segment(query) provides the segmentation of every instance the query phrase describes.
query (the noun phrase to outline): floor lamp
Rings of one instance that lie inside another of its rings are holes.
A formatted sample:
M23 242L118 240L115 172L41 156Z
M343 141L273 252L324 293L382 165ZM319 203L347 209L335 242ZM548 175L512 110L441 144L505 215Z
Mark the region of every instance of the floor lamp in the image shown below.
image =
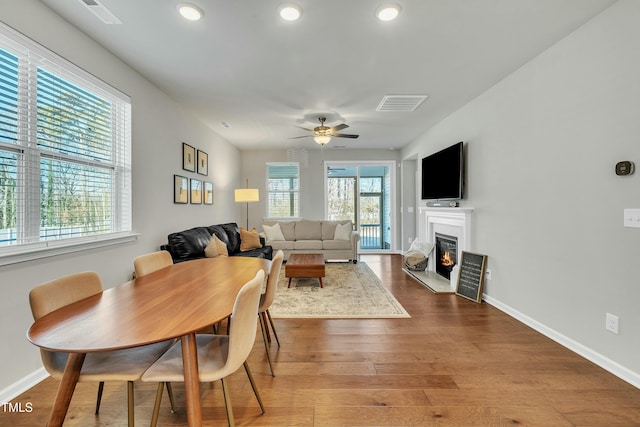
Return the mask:
M235 203L246 203L246 211L247 225L246 230L248 230L249 220L249 203L259 201L259 190L257 189L248 188L248 178L246 185L247 188L235 189Z

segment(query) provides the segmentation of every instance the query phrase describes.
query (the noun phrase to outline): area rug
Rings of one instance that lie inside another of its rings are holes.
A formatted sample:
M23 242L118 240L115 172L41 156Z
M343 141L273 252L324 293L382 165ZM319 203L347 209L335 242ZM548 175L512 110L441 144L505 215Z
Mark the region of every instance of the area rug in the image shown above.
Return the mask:
M317 278L294 278L291 283L291 287L287 288L289 278L285 277L286 263L282 268L274 301L269 310L273 318L407 318L411 316L384 286L381 281L365 263L360 262L356 264L348 263L327 263L323 280L323 288L319 288L319 282Z

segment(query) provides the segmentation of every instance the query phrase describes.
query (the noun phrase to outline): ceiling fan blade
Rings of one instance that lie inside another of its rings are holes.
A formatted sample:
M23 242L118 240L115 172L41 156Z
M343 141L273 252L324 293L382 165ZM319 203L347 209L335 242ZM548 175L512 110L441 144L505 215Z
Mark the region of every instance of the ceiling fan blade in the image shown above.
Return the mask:
M300 126L295 126L298 128L308 131L313 132L313 129L307 128Z
M332 138L333 137L351 138L354 139L359 137L359 135L349 134L331 134Z
M313 135L306 135L302 136L299 136L287 138L290 139L295 139L304 138L312 136Z
M331 128L331 132L335 132L346 128L349 127L349 126L343 123Z

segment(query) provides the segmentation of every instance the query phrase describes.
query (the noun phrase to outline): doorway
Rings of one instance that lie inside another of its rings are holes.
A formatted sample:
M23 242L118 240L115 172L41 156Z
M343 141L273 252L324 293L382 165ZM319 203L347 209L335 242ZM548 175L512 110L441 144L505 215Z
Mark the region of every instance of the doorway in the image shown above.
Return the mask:
M395 162L325 162L325 217L329 220L351 220L355 227L360 233L360 253L373 252L390 252L393 247L394 235L393 204L395 199L393 174Z

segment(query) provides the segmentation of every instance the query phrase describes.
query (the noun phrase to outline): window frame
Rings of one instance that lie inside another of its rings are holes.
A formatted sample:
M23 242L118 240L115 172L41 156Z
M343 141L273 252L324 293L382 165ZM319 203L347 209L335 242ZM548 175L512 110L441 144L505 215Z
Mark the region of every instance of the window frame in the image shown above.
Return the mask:
M266 205L266 217L272 219L287 219L294 220L300 218L300 188L301 184L300 177L300 162L266 162L266 168L265 187L267 193L265 207ZM291 167L295 165L297 176L293 179L297 179L298 184L296 189L291 187L287 190L279 189L275 191L270 190L269 182L271 174L270 173L270 168L285 167ZM290 215L272 215L271 196L272 193L282 193L288 191L290 203L289 202L290 211Z
M136 240L139 233L132 233L131 160L131 102L130 97L23 35L0 22L0 47L18 58L17 121L17 139L13 142L0 141L0 149L3 153L16 154L18 158L15 189L16 193L16 242L0 247L0 266L46 257L128 242ZM24 83L37 81L39 69L51 74L62 81L109 102L110 161L85 159L79 154L70 156L38 146L38 90L25 89ZM40 205L42 198L40 193L41 159L72 164L82 168L106 171L109 176L110 188L109 192L110 198L107 232L48 240L42 233L46 226L41 224Z

